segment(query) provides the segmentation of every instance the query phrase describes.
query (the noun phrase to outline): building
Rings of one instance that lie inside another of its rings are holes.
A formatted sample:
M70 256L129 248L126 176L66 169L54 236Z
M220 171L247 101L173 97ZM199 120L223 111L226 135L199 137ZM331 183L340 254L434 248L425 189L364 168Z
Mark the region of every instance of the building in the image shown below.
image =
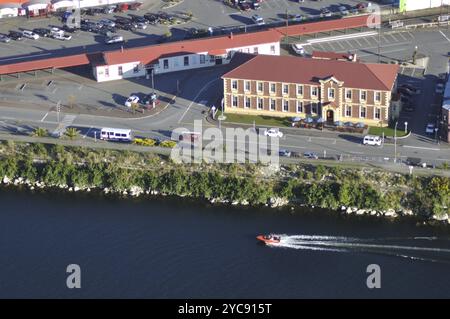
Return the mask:
M438 7L450 5L450 0L399 0L399 8L400 12L405 12L417 10L436 8Z
M25 9L23 9L19 3L4 3L0 4L0 18L8 18L13 17L22 16L26 14Z
M396 82L399 66L391 64L374 64L326 59L318 59L283 56L255 55L248 55L247 61L223 75L224 91L224 112L233 113L289 117L310 117L321 118L328 122L342 121L361 122L370 125L378 125L387 126L391 117L390 110L391 95L396 87Z
M168 43L143 47L133 48L107 52L103 52L103 61L93 66L93 74L97 81L101 82L134 77L144 76L153 70L154 74L161 74L170 72L186 70L229 63L232 57L235 52L241 52L271 55L280 55L280 43L281 35L272 29L267 31L215 37Z

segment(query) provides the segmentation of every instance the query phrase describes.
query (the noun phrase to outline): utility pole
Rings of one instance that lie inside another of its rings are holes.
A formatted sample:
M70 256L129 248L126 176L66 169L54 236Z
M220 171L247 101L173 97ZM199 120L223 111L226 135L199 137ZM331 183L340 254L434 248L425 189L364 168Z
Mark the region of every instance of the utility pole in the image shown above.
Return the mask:
M381 51L380 53L381 49L381 23L378 27L378 63L380 63L381 59Z
M57 122L59 126L60 119L61 103L61 101L58 101L56 106L57 116Z
M397 132L397 127L398 121L396 121L394 129L394 163L397 163L397 134L396 130Z
M289 27L288 23L289 19L288 14L288 10L287 8L285 12L286 16L285 15L286 19L286 36L285 34L286 38L286 44L289 44L288 33L288 25Z

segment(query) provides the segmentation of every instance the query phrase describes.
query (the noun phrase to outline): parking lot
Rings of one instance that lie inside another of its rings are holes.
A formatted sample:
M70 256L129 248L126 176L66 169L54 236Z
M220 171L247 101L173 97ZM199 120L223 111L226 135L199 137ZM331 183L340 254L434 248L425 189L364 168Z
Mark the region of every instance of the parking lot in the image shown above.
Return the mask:
M227 32L235 27L255 24L251 18L255 13L263 18L265 23L280 22L285 21L286 14L290 15L317 16L321 8L328 7L331 12L337 12L339 6L353 7L360 1L350 0L342 0L338 4L331 0L316 1L306 0L300 3L289 0L263 0L260 9L245 12L229 6L218 0L184 0L180 4L165 9L161 1L148 1L143 5L143 9L138 11L116 12L109 14L102 14L94 16L82 16L90 20L98 21L104 18L112 19L134 15L142 16L148 12L154 13L163 12L167 13L174 18L175 24L163 24L149 25L145 30L139 29L134 31L118 30L117 34L122 35L125 41L124 46L131 47L151 44L161 41L162 36L170 30L172 40L178 40L186 38L190 29L194 28L206 30L211 27L214 34L221 32ZM20 61L22 55L31 55L35 57L55 56L74 53L103 51L120 48L120 44L105 45L105 35L81 31L72 35L72 39L68 41L49 38L41 38L37 40L25 39L18 41L13 40L8 43L0 43L0 62ZM0 19L0 34L8 34L10 30L31 30L37 28L62 27L63 24L58 17L44 18L20 18ZM186 15L192 13L192 19L188 19Z

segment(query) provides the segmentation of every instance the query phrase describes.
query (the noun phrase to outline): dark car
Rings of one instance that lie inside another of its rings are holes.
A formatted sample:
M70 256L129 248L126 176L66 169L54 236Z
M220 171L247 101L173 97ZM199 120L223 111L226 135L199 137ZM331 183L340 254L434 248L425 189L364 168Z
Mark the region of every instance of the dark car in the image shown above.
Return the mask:
M78 29L78 28L67 26L69 25L63 25L62 30L63 30L70 33L76 33Z
M36 28L32 30L32 31L42 37L49 37L51 34L50 30L45 28Z
M22 40L23 38L22 33L17 31L10 31L8 35L8 37L14 40Z
M151 105L154 101L156 105L160 103L159 102L155 93L152 93L145 96L142 101L144 105Z
M144 15L144 17L148 22L150 24L154 24L152 25L159 23L159 21L160 21L158 16L154 14L148 13Z
M88 15L95 16L100 15L98 14L102 13L102 9L96 8L90 8L86 10L86 14Z
M419 166L421 165L421 161L423 161L419 158L409 157L405 160L405 164L412 166Z
M246 2L243 2L239 4L240 9L244 11L250 11L251 9L251 8L250 4Z
M135 15L131 16L132 21L136 23L143 23L148 24L148 20L144 17L140 16L136 16Z
M198 38L205 37L209 35L209 33L207 29L203 29L191 28L190 30L189 28L186 38Z
M116 23L116 27L123 30L132 31L136 29L136 27L131 23Z

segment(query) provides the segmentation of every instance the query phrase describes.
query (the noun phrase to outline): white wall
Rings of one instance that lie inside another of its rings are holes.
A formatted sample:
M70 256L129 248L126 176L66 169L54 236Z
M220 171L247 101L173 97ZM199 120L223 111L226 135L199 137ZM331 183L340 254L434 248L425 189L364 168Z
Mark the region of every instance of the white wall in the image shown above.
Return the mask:
M439 7L442 5L450 5L450 0L405 0L406 2L406 11L410 11L424 9Z
M11 17L19 16L18 15L18 8L2 8L4 9L0 9L0 18Z
M140 68L136 74L134 71L135 66L140 64L137 62L133 62L131 63L127 63L119 65L101 66L94 67L93 73L98 82L102 82L114 80L118 80L123 78L127 78L145 76L146 73L144 68ZM119 75L119 66L123 67L122 68L123 75ZM107 76L106 68L109 72L109 76Z

